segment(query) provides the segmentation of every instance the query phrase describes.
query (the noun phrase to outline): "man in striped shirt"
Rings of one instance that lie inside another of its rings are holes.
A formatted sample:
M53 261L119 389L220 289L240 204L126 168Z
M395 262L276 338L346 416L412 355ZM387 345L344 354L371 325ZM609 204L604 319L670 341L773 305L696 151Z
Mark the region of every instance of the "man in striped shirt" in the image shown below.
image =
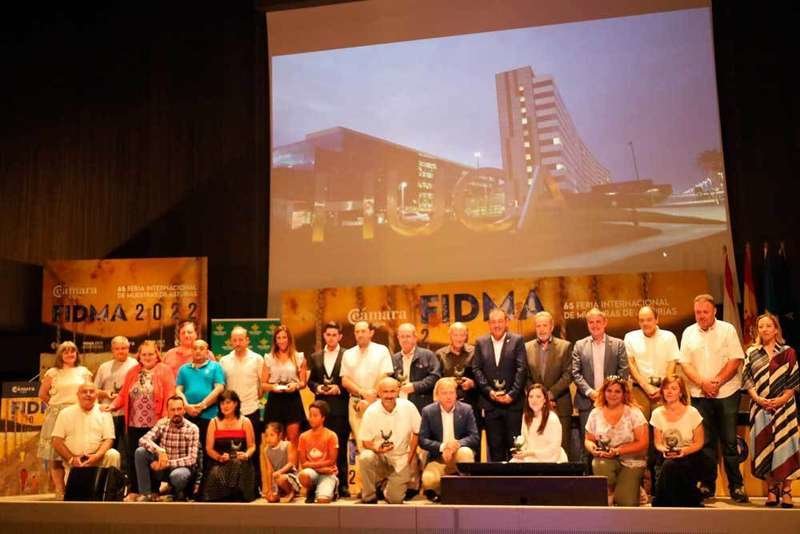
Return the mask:
M154 501L152 477L157 481L168 480L176 495L176 500L184 500L186 496L186 489L193 477L193 470L197 463L199 443L199 430L196 425L184 418L185 409L184 400L176 395L167 400L168 416L158 421L154 427L138 441L140 446L135 452L135 464L139 487L140 501Z

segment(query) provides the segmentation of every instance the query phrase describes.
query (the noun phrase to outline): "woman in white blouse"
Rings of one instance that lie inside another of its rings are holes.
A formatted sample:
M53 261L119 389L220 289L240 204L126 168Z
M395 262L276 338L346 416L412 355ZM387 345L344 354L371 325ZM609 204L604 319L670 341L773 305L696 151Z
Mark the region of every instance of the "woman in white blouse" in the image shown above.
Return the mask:
M526 390L527 401L524 406L524 410L519 441L522 441L522 448L513 454L512 462L555 462L560 463L567 462L567 455L561 446L562 430L557 414L550 411L547 389L541 384L537 383L529 386Z
M660 388L661 394L664 404L653 411L650 422L654 429L654 444L656 449L663 457L656 483L653 506L673 506L702 507L702 497L697 487L700 474L704 472L703 467L704 457L700 452L704 442L704 435L701 415L690 403L689 393L685 381L679 376L674 375L663 378Z
M608 376L598 392L595 402L595 407L589 415L586 425L585 446L588 452L593 456L592 469L595 476L606 476L608 480L609 505L614 504L621 506L639 506L639 487L646 464L646 454L649 442L647 422L640 409L633 404L629 382L620 376Z

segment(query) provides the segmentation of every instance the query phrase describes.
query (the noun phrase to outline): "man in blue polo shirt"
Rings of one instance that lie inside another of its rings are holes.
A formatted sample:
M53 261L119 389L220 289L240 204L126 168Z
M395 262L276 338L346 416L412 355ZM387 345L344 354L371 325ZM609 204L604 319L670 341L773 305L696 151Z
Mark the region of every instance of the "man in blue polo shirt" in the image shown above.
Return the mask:
M224 388L225 384L224 370L219 363L208 357L208 345L205 341L197 339L193 344L193 357L192 362L182 365L179 370L176 381L176 393L185 399L187 419L198 426L200 431L200 447L205 448L206 433L210 420L218 414L217 398Z

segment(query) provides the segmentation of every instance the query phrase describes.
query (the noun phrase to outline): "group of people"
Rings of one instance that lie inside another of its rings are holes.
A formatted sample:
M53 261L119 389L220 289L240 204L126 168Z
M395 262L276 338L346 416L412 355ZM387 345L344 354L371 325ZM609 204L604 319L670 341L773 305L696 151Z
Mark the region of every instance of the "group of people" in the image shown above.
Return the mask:
M418 345L415 325L407 323L396 328L400 350L392 355L387 347L373 341L374 327L365 320L354 324L355 347L343 349L341 326L331 321L322 330L323 349L305 358L285 325L275 329L273 350L263 358L251 350L246 329L236 326L229 337L233 351L216 361L190 321L179 327L180 344L161 358L157 344L149 340L139 345L136 359L130 357L126 338L112 339L113 359L99 367L93 382L71 341L59 345L55 366L45 373L39 396L48 404L38 452L50 462L55 491L63 493L65 466L120 465L130 478L129 500L156 500L161 482L168 482L174 499L253 500L260 494L268 501L290 500L304 492L306 502L328 502L348 495L348 444L351 433L356 444L362 503L399 503L419 492L438 502L442 476L456 472L458 463L480 461L483 431L490 462L585 462L587 472L608 478L609 504L634 507L644 501L643 479L651 473L653 506L699 506L715 492L719 445L732 500L746 503L735 431L741 388L753 398L750 415L753 474L769 483L768 506L792 507L791 482L800 475L800 446L795 395L800 387L800 372L795 351L784 343L777 318L767 312L758 318L758 336L745 355L733 325L715 318L716 306L709 294L694 299L695 323L684 330L679 347L675 334L659 328L657 310L646 305L638 311L639 328L618 339L608 335L606 313L594 307L585 314L589 335L573 344L553 336L554 318L546 310L535 314L536 337L528 342L509 330L509 315L497 307L488 314L489 333L469 344L466 324L452 323L449 344L435 353ZM581 447L570 447L573 410L578 417ZM299 392L307 387L315 397L306 414ZM120 456L114 449L115 439L126 448ZM259 399L269 395L262 418Z

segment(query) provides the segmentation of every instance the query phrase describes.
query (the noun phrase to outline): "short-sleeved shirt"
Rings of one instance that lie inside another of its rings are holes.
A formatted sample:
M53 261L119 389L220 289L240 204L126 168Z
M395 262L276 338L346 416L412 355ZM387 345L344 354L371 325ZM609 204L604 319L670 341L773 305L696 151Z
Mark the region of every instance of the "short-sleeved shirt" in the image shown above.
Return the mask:
M413 434L419 434L421 417L415 405L406 399L398 398L393 411L387 412L380 400L373 403L365 410L361 424L359 436L360 441L371 441L378 446L386 439L394 443L394 448L384 456L399 474L408 464L408 457L410 450L410 441ZM390 431L392 435L387 438Z
M94 383L100 389L110 394L118 394L124 383L127 372L138 364L137 360L129 356L122 362L115 359L107 361L100 365L95 375ZM117 416L122 416L125 411L121 408L111 414ZM108 404L109 400L103 403Z
M647 424L642 412L636 407L626 405L618 422L612 426L604 417L602 408L594 408L590 413L586 425L586 431L596 436L606 436L610 441L609 447L613 448L635 441L634 429ZM646 466L645 451L633 454L625 454L620 456L620 463L629 468Z
M78 402L77 391L81 385L91 380L92 376L91 372L85 367L81 366L76 367L50 368L45 373L45 378L52 378L49 394L50 395L49 404L57 405L60 404L72 404Z
M286 384L299 381L299 368L301 368L305 360L303 352L295 352L296 367L290 357L285 360L280 360L271 354L266 354L264 358L264 366L268 369L269 375L268 383L273 384Z
M321 434L317 435L311 430L302 433L299 438L298 451L298 458L302 469L302 461L307 460L313 462L328 460L332 462L331 466L335 471L331 474L336 474L336 465L338 446L338 438L335 432L323 426Z
M259 398L260 378L264 364L264 358L249 348L243 358L239 358L234 351L221 358L220 363L224 371L227 389L235 391L240 398L242 415L250 415L259 408Z
M97 451L103 441L109 439L114 439L115 435L113 421L110 413L103 412L96 403L90 411L84 411L78 403L65 408L58 414L53 431L51 436L63 438L66 446L73 455L91 454Z
M216 384L225 384L225 379L223 370L219 363L215 361L208 360L197 368L192 364L186 364L179 369L176 385L183 387L183 392L189 404L196 404L204 400L213 389ZM218 408L215 402L200 413L199 417L205 419L211 419L218 414Z
M743 360L745 356L735 327L729 323L716 319L710 328L704 331L695 323L685 329L681 341L681 352L680 363L690 363L703 379L712 379L731 360ZM742 384L740 372L737 372L729 381L722 385L716 398L720 399L729 397L740 390ZM691 397L703 397L704 395L699 385L688 380L689 389Z
M391 355L387 347L376 343L371 342L363 352L358 345L346 350L343 354L340 372L341 377L346 377L353 381L360 389L375 389L378 381L385 375L391 375L394 371Z
M636 367L646 380L650 377L658 377L663 379L666 375L667 368L670 362L676 361L681 357L676 337L672 332L658 328L652 336L646 336L641 329L629 332L624 336L624 342L628 358L635 361Z
M694 431L702 422L702 417L698 410L692 406L688 406L684 413L678 421L668 421L666 417L666 408L663 406L658 406L651 414L650 424L661 431L665 441L668 436L674 436L678 438L679 447L684 447L692 444Z

